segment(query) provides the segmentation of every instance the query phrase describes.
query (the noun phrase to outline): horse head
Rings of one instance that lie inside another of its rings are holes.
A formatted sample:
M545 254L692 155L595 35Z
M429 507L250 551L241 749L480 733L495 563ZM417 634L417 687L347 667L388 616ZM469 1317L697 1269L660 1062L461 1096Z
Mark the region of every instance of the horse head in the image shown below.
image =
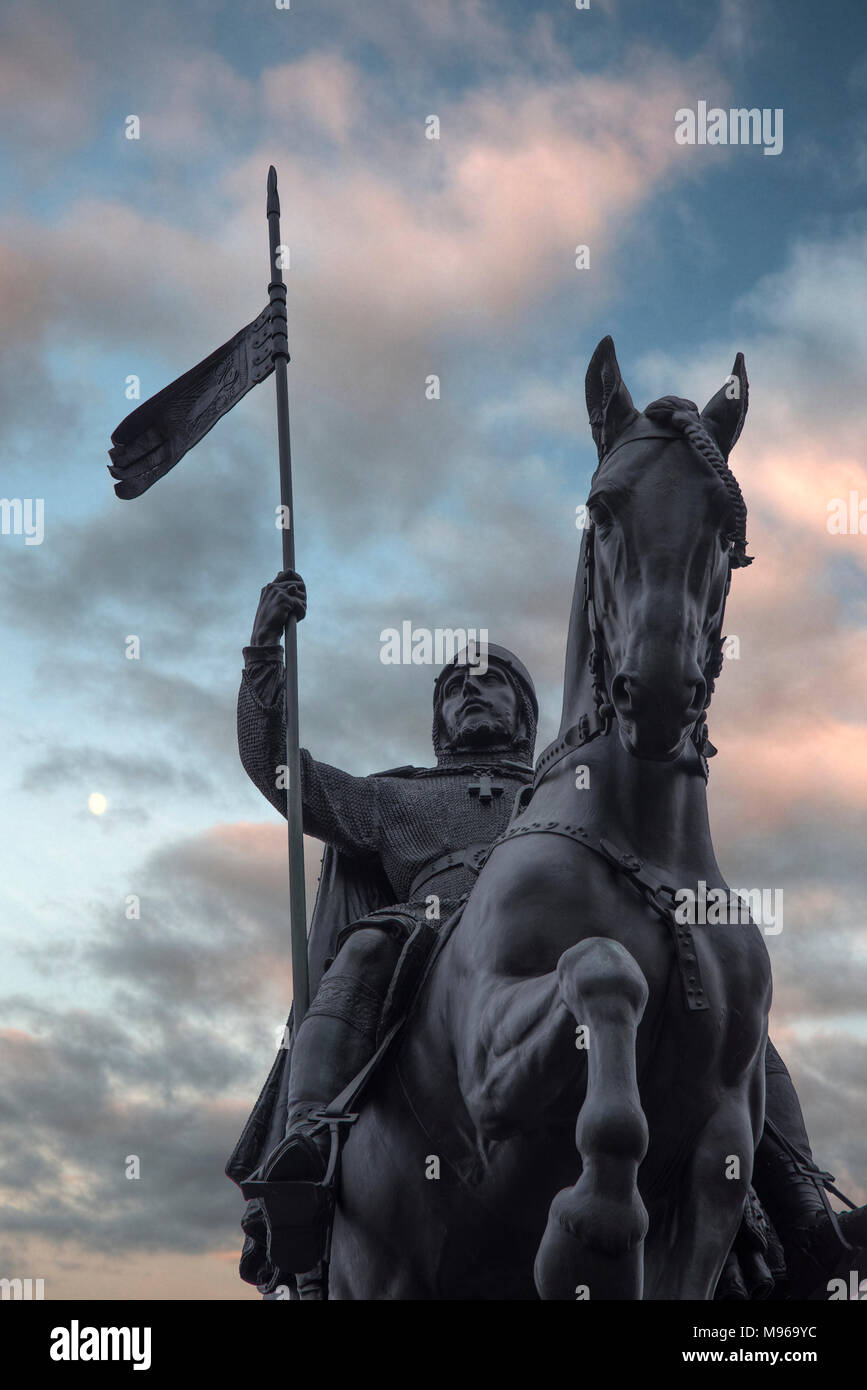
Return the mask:
M706 752L704 717L722 661L722 621L733 568L751 563L746 554L746 506L726 460L742 429L748 401L748 385L742 354L738 354L730 377L700 413L692 402L668 396L638 412L621 377L611 337L604 338L587 368L586 391L590 422L599 457L588 500L588 525L584 543L584 601L593 649L591 658L598 703L604 715L616 718L623 746L636 757L665 762L678 758L690 737Z

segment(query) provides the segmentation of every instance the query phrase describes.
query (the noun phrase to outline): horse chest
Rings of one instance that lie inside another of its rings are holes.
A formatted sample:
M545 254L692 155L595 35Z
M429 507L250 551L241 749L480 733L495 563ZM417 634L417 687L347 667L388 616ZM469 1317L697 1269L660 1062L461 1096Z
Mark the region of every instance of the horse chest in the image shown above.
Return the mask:
M552 970L563 951L584 935L616 936L650 969L668 957L664 925L625 879L583 846L564 837L542 833L519 838L497 849L489 862L473 896L479 913L473 956L484 956L495 972L520 974Z

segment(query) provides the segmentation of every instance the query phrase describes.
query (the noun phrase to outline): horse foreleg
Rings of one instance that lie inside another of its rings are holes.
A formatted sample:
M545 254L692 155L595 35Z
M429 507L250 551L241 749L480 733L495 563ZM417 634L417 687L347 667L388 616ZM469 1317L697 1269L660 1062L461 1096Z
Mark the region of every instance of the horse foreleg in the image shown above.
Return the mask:
M460 1085L470 1114L480 1135L487 1140L504 1138L519 1132L530 1132L550 1119L553 1110L562 1109L564 1117L574 1113L575 1102L583 1091L586 1055L575 1048L575 1021L562 997L557 971L534 979L488 982L470 1008L463 1004L455 1020Z
M637 1171L647 1149L648 1130L639 1095L636 1071L636 1035L649 996L646 978L630 953L618 941L591 937L566 951L558 965L560 995L575 1020L587 1028L588 1075L586 1096L576 1125L576 1141L583 1168L576 1186L560 1191L551 1204L548 1222L535 1262L535 1283L542 1299L641 1299L643 1287L643 1245L648 1225L647 1213L637 1188Z

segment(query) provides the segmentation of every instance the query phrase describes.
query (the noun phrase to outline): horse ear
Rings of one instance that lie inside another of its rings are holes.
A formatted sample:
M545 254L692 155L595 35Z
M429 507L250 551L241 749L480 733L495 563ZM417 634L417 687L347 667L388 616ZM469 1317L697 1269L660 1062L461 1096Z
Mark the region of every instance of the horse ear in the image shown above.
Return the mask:
M743 354L738 352L729 378L707 404L702 412L702 419L726 460L740 435L748 408L749 390Z
M591 429L600 460L623 431L638 415L629 392L623 382L612 338L606 335L597 346L589 364L585 381L586 401Z

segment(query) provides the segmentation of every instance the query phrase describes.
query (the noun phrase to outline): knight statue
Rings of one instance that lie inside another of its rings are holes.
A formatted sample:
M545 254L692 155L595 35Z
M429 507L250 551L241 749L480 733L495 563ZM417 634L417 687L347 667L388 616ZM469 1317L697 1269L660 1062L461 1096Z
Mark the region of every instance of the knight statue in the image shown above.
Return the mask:
M531 786L538 707L532 678L520 660L504 647L489 645L485 664L459 652L435 678L433 697L434 767L401 767L367 777L353 776L301 752L304 831L326 845L309 940L312 1004L291 1046L281 1050L225 1171L247 1193L256 1192L245 1211L241 1276L268 1295L281 1283L304 1288L303 1271L310 1271L305 1297L324 1297L319 1275L327 1244L327 1206L312 1198L333 1186L338 1139L325 1111L376 1059L385 1028L404 1013L436 932L469 894L489 846L506 829L518 793ZM766 1054L766 1119L741 1230L717 1287L717 1298L806 1297L824 1284L845 1250L864 1245L865 1209L837 1216L826 1199L831 1178L815 1165L794 1085L779 1054L769 1041ZM241 760L250 778L276 809L286 815L286 793L279 786L278 768L284 763L283 660L280 636L290 613L300 620L306 613L306 590L298 574L287 569L262 590L239 692L238 735Z

